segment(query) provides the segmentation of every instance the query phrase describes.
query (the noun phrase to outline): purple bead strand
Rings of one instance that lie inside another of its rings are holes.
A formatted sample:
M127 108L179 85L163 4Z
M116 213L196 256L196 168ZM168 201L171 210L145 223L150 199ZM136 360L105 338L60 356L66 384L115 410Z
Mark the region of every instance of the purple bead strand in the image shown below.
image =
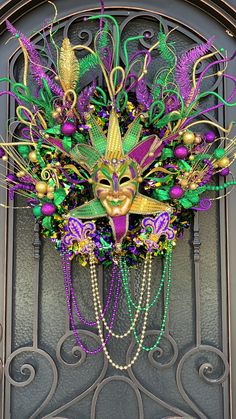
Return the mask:
M74 291L73 284L69 282L70 289L70 293L76 315L81 323L86 325L87 326L92 326L92 327L97 325L97 321L89 321L83 317L77 303ZM115 279L115 273L112 272L112 278L106 303L104 309L99 317L99 321L102 320L105 316L110 304L114 287ZM71 274L71 269L70 271L70 276Z
M69 289L68 284L72 283L72 280L70 272L70 261L67 252L63 248L62 254L64 281L65 291L66 295L66 299L71 326L76 340L76 343L88 354L94 355L102 351L103 347L105 346L108 341L110 337L110 333L108 333L104 341L104 343L94 350L88 350L84 345L80 338L77 330L75 324L71 306L70 299L70 293ZM117 312L119 295L121 282L121 274L119 269L118 274L118 278L113 309L112 311L110 324L109 327L112 330L116 313ZM115 275L115 266L113 272L113 278Z

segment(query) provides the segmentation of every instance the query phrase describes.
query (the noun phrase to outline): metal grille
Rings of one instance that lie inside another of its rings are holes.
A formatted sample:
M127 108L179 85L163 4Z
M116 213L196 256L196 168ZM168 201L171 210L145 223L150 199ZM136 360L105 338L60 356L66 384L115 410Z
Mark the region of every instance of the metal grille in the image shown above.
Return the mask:
M187 231L177 245L174 253L173 276L169 317L164 336L159 348L149 353L143 353L132 369L122 374L109 366L102 353L94 357L87 356L75 345L67 318L60 258L50 241L40 238L38 224L34 225L30 210L16 212L14 219L10 217L9 237L14 245L14 263L12 272L12 261L9 257L8 282L8 330L6 346L5 387L6 401L5 405L6 419L51 418L118 419L187 418L228 419L228 370L226 337L227 333L224 250L224 231L219 225L219 211L224 218L224 205L215 204L209 212L195 217L193 231ZM160 24L160 16L150 13L117 10L111 11L119 20L123 40L127 37L148 32L151 36L149 41L138 41L132 48L140 50L153 42ZM58 43L63 36L69 36L74 44L80 42L89 46L97 27L84 22L81 14L60 22L56 37ZM90 282L88 269L74 266L75 289L80 292L80 304L86 316L90 314L91 306ZM171 36L179 54L200 40L196 34L183 27L179 27ZM123 362L131 356L135 343L127 340L122 346L112 342L109 348L116 361ZM17 80L21 80L23 68L23 58L17 51L11 59L9 73ZM149 322L148 337L157 336L162 310L161 306L152 312ZM98 344L98 338L92 330L82 332L89 345ZM119 329L127 324L128 314L123 299ZM100 284L101 294L106 288L109 272L100 272ZM164 64L157 54L151 64L153 73ZM153 280L154 288L158 286L160 268L157 260ZM206 87L218 90L218 81L214 79L206 79ZM162 17L164 29L173 28L175 23ZM138 278L132 274L134 292L138 290ZM36 35L33 42L41 49L42 39ZM222 120L222 114L212 114L209 118ZM93 73L84 82L84 86L93 80ZM9 117L14 116L14 107L12 103Z

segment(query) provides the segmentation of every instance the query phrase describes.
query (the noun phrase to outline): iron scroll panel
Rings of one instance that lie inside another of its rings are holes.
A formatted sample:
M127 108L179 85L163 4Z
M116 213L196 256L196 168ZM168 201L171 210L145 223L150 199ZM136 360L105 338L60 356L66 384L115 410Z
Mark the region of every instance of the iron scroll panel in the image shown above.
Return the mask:
M8 333L5 370L5 418L19 419L19 407L22 419L65 417L69 419L80 417L96 419L117 418L160 418L175 417L227 419L229 415L228 408L227 378L228 374L227 347L224 337L227 331L226 312L226 296L224 292L224 265L220 262L219 229L217 221L224 208L216 204L209 213L195 217L193 232L188 231L176 249L174 259L174 281L170 311L163 341L157 350L142 355L136 365L125 374L120 375L110 368L102 354L95 358L88 357L75 345L66 315L66 310L63 292L63 283L59 256L48 241L40 238L38 224L34 225L29 211L15 213L15 228L9 231L10 239L14 237L14 272L9 271L8 286L9 307L8 312L8 324L12 327ZM127 36L149 32L151 44L160 23L160 16L146 12L112 10L119 20L122 40ZM89 46L96 26L89 27L82 21L82 14L60 22L57 34L57 41L68 35L74 44L79 40ZM87 316L91 310L90 302L89 271L74 267L75 288L79 286L82 308ZM200 42L198 36L186 28L180 26L172 37L180 47L178 52L192 46L195 41ZM23 68L23 57L18 52L11 58L9 70L12 78L21 79ZM116 358L124 361L131 356L134 343L128 341L126 354L118 345L111 345L110 349ZM148 335L157 336L162 306L150 318ZM81 331L88 343L95 345L98 341L96 334L92 331ZM102 294L109 278L109 272L100 272L100 289ZM173 28L176 23L163 17L162 22L164 29ZM133 274L133 294L138 292L139 278ZM119 328L126 327L122 320L128 318L123 300L123 311ZM148 47L147 41L137 41L136 49ZM38 48L42 48L42 38L36 35L34 42ZM213 77L213 84L208 86L215 90L219 89L218 80ZM221 120L224 116L214 113L208 118ZM153 66L162 66L157 55L153 61ZM154 281L158 282L159 267L157 263ZM9 117L14 116L14 106L11 102ZM92 80L92 74L90 79L84 80L84 86ZM209 252L209 237L211 237L211 252ZM34 251L30 250L32 240Z

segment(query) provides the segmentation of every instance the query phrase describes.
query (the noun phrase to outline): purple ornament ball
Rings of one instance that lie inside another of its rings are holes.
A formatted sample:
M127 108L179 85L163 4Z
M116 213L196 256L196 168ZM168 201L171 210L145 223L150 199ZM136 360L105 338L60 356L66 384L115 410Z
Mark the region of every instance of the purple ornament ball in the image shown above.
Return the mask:
M46 216L50 216L54 214L56 210L55 204L47 202L49 203L44 203L41 208L41 210L42 214Z
M206 131L205 137L204 135L205 141L206 143L210 143L214 142L214 141L216 138L216 136L214 132L212 131L208 131L207 133Z
M182 160L186 158L188 154L188 150L185 146L181 145L177 146L174 150L174 156L178 159L182 159Z
M178 199L182 197L184 192L182 188L178 185L176 185L172 187L169 192L171 198L174 199Z
M228 176L230 171L228 167L224 168L218 173L222 176Z
M73 123L68 121L64 123L63 123L61 128L61 132L66 136L70 136L74 134L76 131L76 125Z
M5 152L3 148L1 146L0 149L0 158L2 158L5 154Z

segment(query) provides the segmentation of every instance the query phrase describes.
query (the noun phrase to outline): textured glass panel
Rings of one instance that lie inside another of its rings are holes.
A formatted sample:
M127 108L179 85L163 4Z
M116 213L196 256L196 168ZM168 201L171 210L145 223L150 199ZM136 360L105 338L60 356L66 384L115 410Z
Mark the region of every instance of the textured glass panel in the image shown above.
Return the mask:
M201 263L200 268L201 290L201 305L202 327L202 338L204 343L213 345L222 349L221 338L221 314L221 281L219 245L220 236L219 235L219 213L217 200L208 213L201 214L199 218L201 237Z
M34 271L33 248L33 236L34 222L30 209L23 209L21 210L15 211L15 221L14 250L14 272L12 288L13 298L13 324L12 322L13 329L12 348L13 350L23 345L32 343L32 324L33 302ZM23 197L19 197L15 200L16 206L25 206L25 200Z

